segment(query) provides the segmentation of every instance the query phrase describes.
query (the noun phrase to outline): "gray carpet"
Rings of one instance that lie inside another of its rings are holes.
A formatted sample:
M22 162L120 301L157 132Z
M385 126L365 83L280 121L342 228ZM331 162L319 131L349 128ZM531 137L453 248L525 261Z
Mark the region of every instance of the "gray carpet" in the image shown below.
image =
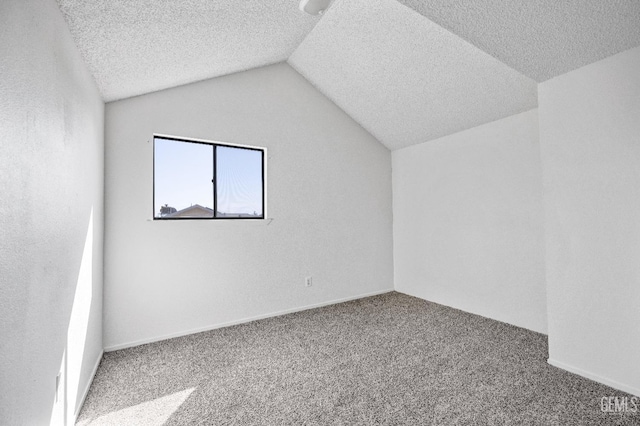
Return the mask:
M640 413L606 414L600 408L601 398L607 396L632 396L547 365L547 336L401 294L393 293L187 336L105 354L78 420L79 425L364 425L497 425L520 424L560 425L640 425Z

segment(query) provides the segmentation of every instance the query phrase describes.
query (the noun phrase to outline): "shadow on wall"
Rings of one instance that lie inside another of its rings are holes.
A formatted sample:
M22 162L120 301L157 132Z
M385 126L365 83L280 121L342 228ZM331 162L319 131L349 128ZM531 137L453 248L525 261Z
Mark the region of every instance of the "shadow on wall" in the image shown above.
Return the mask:
M77 412L87 390L88 384L82 382L82 378L93 372L86 371L89 367L85 366L85 361L93 296L94 276L94 213L92 207L90 212L81 260L77 276L77 280L68 325L64 349L61 356L60 373L57 379L55 393L53 397L50 425L65 425L74 423Z

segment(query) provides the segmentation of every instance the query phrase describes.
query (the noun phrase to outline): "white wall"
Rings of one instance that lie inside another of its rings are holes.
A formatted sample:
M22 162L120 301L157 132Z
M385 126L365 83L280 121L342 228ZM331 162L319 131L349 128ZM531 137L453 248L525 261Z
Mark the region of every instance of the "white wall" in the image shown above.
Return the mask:
M54 0L5 0L0 3L0 369L0 425L41 425L50 424L73 423L75 409L81 401L102 352L102 256L103 226L103 128L104 106L93 80L76 49L60 11ZM62 373L58 404L54 404L56 374Z
M546 333L546 325L542 191L538 129L538 113L536 109L435 140L393 152L393 195L395 286L397 291L536 331Z
M107 104L106 116L105 348L111 349L308 306L393 289L391 185L391 153L285 63L262 68ZM152 221L152 136L153 132L172 135L268 147L268 215L271 221ZM304 276L313 275L313 288L304 288Z
M640 396L640 71L640 48L636 48L542 83L539 88L542 165L544 178L547 282L550 359L553 364Z

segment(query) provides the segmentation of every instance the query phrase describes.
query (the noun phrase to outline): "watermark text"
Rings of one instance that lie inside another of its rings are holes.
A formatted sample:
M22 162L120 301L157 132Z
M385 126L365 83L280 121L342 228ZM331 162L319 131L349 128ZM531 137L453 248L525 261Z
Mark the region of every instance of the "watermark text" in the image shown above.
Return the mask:
M600 408L603 413L615 414L622 413L630 413L635 414L640 411L640 398L636 397L631 397L623 396L625 397L613 396L605 396L600 399Z

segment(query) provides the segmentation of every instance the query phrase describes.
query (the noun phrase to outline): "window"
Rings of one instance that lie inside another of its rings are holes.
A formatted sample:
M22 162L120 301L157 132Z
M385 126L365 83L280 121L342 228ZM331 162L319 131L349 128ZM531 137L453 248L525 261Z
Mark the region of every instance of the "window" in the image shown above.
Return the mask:
M154 136L154 219L166 220L183 219L264 219L265 195L264 185L265 179L265 149L161 136Z

